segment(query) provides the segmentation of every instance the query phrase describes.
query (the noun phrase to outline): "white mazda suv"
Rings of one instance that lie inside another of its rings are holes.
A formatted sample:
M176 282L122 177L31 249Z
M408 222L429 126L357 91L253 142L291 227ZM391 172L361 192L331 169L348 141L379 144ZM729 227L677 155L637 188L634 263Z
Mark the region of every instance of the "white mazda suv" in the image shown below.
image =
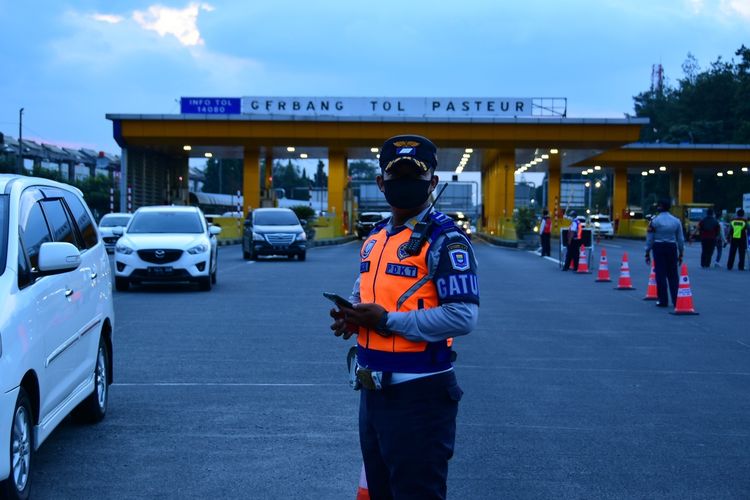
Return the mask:
M78 189L58 182L25 176L0 174L0 498L29 498L34 453L62 420L73 411L88 422L98 422L106 416L112 372L114 318L111 270L108 257L92 216Z
M202 290L208 291L216 282L218 245L216 236L222 231L219 226L208 225L200 208L189 206L151 206L138 208L124 232L115 230L115 234L121 234L115 248L115 286L118 291L126 291L132 283L167 282L188 282L197 283Z

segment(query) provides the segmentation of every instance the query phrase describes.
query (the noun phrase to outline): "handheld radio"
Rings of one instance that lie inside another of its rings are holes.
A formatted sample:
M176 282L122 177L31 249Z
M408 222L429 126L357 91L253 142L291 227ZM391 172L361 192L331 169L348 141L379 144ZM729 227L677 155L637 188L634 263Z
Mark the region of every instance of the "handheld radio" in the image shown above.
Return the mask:
M404 249L405 253L412 256L419 254L423 245L426 241L429 235L433 222L430 216L432 210L445 189L447 188L448 183L445 183L435 198L422 219L416 224L412 233Z

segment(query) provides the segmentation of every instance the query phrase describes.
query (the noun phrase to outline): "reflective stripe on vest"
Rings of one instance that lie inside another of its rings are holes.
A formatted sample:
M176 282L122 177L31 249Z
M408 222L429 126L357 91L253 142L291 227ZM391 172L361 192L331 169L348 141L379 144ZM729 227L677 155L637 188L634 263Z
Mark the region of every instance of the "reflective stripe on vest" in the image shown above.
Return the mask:
M735 219L730 222L733 230L733 236L732 234L733 239L740 239L742 236L742 232L745 228L747 224L745 220L739 219Z

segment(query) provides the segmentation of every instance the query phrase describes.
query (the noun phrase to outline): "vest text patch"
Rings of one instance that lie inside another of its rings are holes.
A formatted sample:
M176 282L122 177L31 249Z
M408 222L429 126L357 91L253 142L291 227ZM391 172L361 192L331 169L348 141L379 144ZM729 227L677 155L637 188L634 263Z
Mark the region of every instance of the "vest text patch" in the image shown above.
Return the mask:
M397 276L408 277L416 277L418 273L418 268L415 266L410 266L392 263L388 263L386 269L386 274Z

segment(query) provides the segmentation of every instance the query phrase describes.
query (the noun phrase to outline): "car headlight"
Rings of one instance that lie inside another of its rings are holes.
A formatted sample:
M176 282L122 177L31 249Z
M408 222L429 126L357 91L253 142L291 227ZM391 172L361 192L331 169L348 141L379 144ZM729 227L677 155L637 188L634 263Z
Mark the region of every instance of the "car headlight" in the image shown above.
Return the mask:
M595 222L594 225L594 226L598 228L599 226L600 228L600 224L599 222Z
M306 241L306 234L303 232L296 234L295 242L296 241Z
M259 233L253 232L252 235L252 239L255 241L265 241L265 239L263 235Z
M192 255L196 255L197 254L206 252L208 250L208 246L204 244L199 244L187 250L188 253Z
M117 253L121 253L127 255L129 255L133 253L133 249L123 244L118 243L115 248L115 249Z

